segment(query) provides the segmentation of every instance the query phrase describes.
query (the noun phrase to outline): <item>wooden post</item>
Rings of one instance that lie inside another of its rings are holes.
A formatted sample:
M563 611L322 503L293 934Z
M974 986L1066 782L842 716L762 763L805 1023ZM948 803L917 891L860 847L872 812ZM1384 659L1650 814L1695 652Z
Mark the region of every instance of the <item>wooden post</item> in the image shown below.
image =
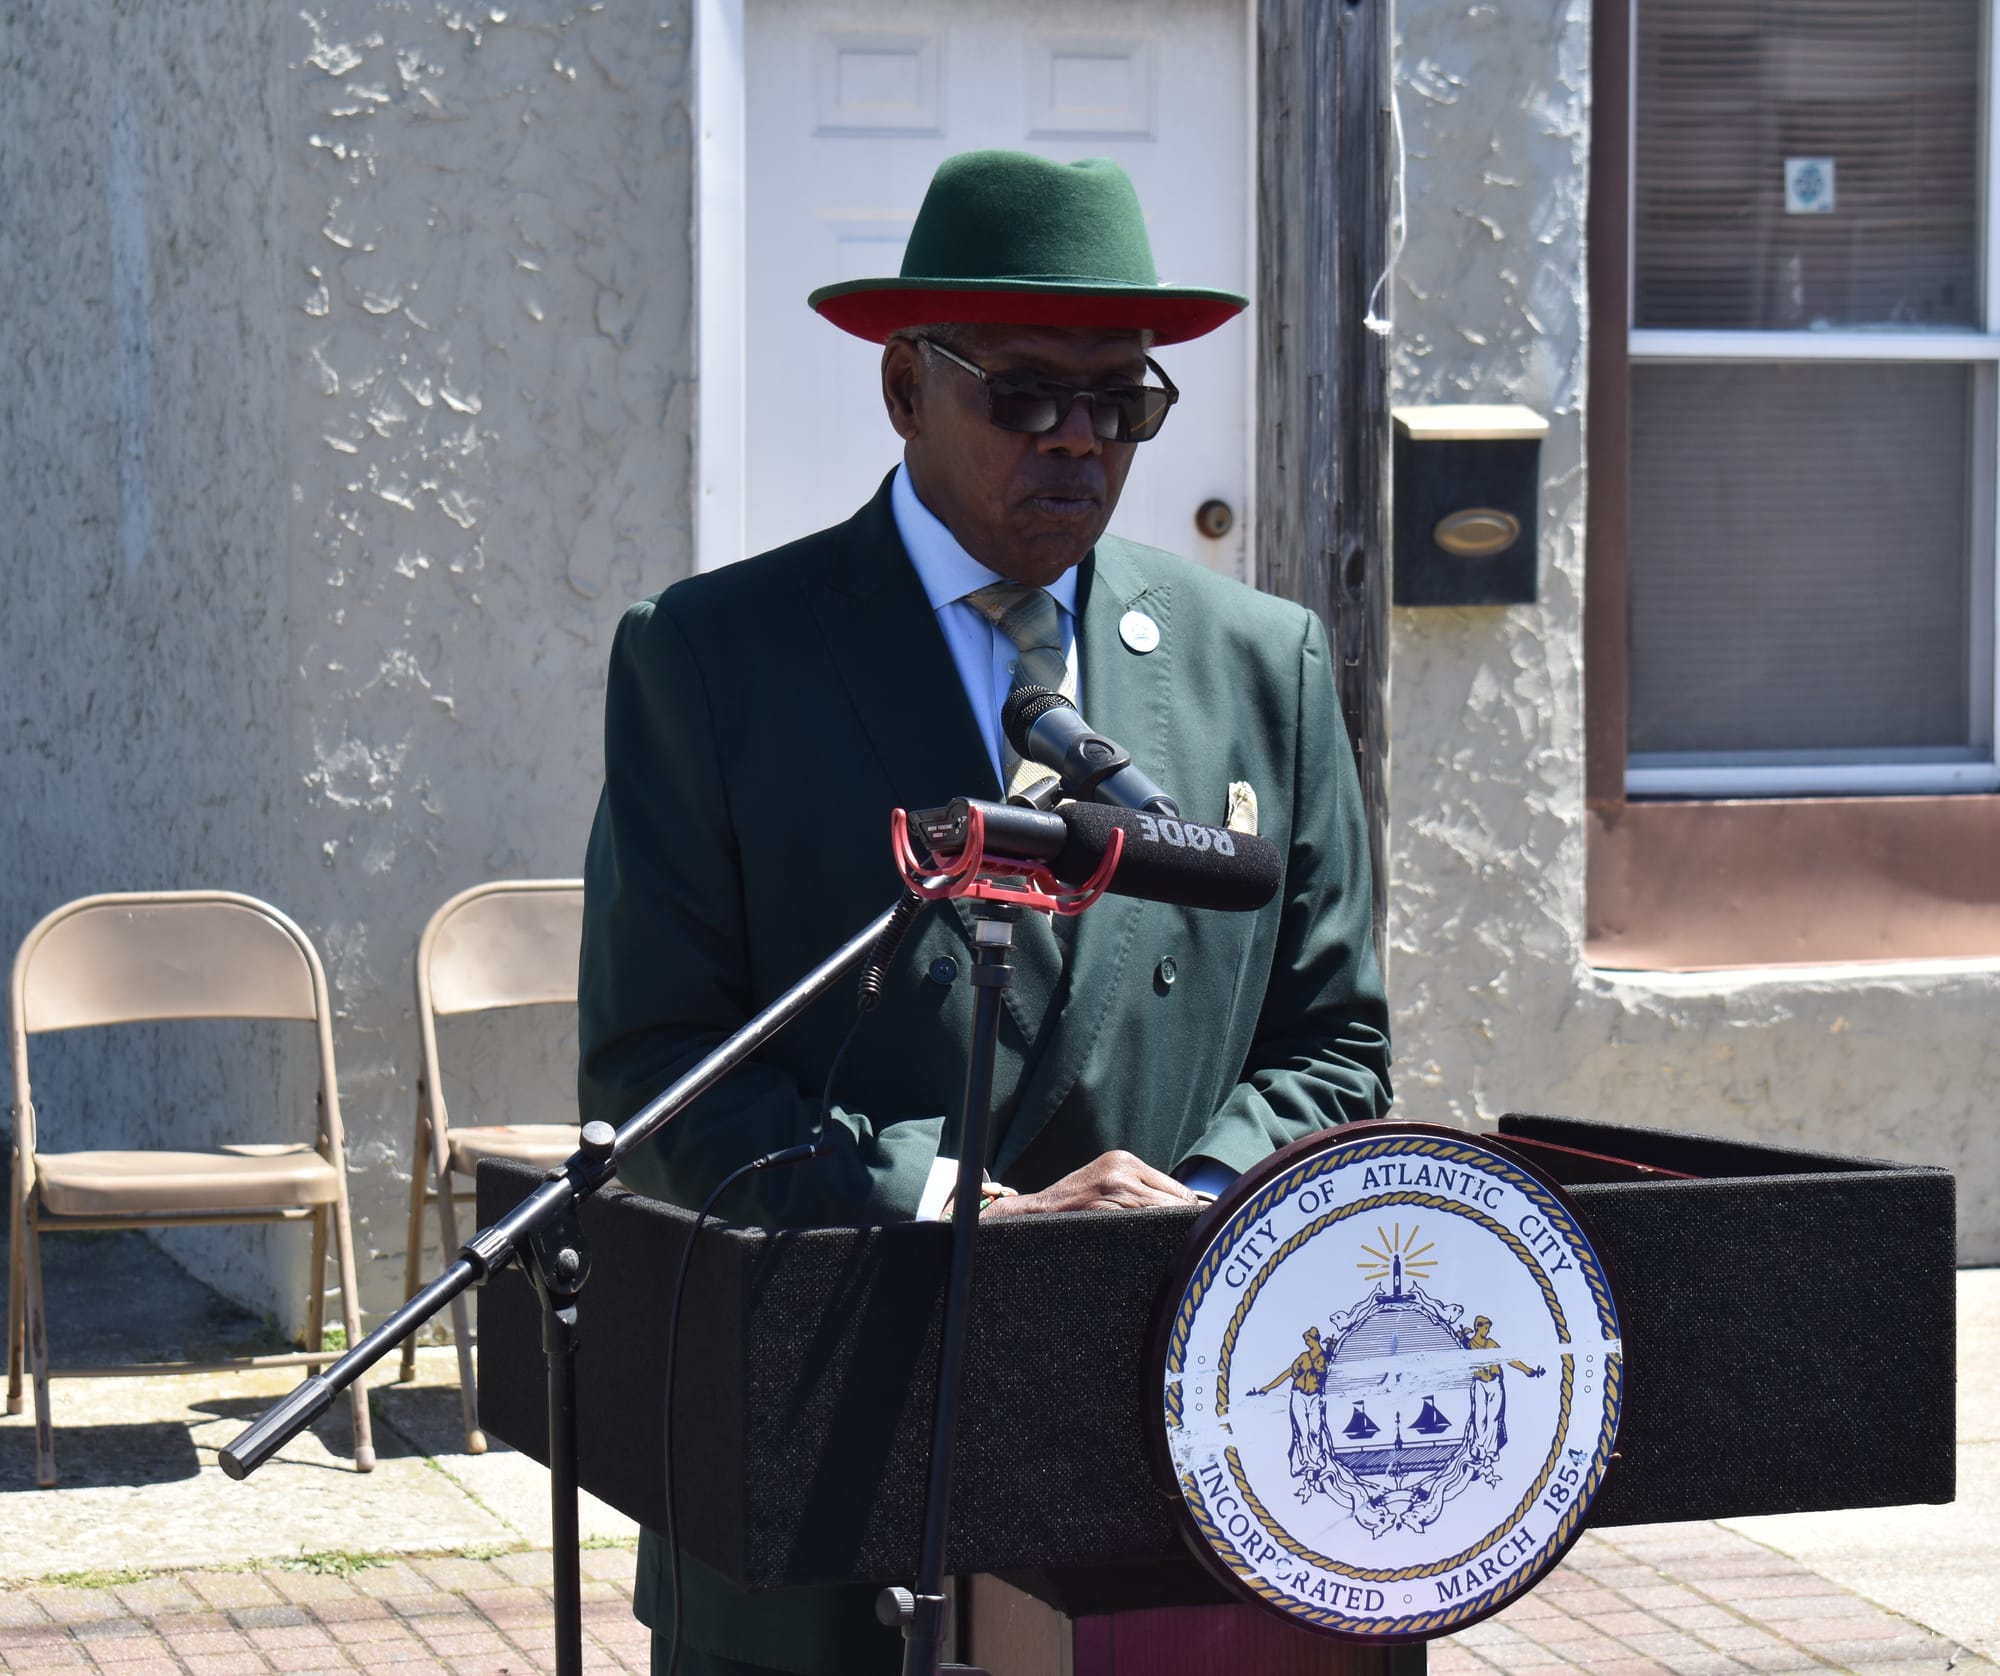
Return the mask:
M1388 338L1365 324L1372 303L1384 315L1392 304L1386 284L1375 294L1387 261L1391 156L1388 0L1259 0L1258 428L1257 491L1259 585L1319 612L1335 652L1335 681L1355 753L1371 835L1376 948L1384 948L1387 856Z

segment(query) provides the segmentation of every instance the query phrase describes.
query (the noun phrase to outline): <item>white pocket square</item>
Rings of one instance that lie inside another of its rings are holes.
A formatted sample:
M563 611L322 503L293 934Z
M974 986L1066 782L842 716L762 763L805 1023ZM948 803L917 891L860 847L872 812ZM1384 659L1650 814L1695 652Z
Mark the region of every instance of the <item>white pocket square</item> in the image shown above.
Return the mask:
M1229 784L1225 826L1230 831L1252 836L1258 834L1258 805L1256 793L1248 782L1236 781Z

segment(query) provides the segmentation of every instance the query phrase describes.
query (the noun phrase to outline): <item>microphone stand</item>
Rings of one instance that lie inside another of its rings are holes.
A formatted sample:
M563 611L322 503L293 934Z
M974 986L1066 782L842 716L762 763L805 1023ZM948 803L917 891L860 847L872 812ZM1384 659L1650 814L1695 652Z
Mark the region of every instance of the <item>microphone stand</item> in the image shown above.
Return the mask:
M949 1603L942 1586L965 1338L970 1317L975 1237L987 1159L992 1090L1002 998L1012 983L1012 939L1023 909L1008 903L974 898L975 960L969 979L975 990L975 1006L958 1138L958 1161L923 1526L914 1591L897 1587L882 1591L877 1616L886 1624L900 1624L905 1638L903 1676L933 1676L940 1672L987 1676L977 1666L940 1662L948 1629Z
M465 1291L528 1251L527 1272L542 1303L544 1347L548 1363L549 1462L553 1544L556 1676L582 1676L580 1558L578 1542L575 1353L579 1298L589 1274L589 1253L578 1215L580 1205L614 1178L617 1161L731 1072L873 950L885 966L922 902L908 894L801 979L616 1130L601 1121L583 1126L580 1149L507 1214L466 1241L453 1263L321 1374L313 1374L240 1433L220 1454L225 1474L240 1481L320 1415L374 1364ZM771 1155L765 1164L788 1163L813 1155L812 1143ZM975 1158L969 1198L976 1218L982 1160ZM965 1199L966 1164L960 1160L961 1210ZM985 1076L990 1091L991 1050Z
M975 1236L987 1158L992 1088L1003 994L1012 985L1012 931L1024 908L1075 915L1092 905L1108 888L1124 852L1124 833L1114 829L1098 869L1081 888L1066 887L1035 862L987 855L988 809L1000 820L1007 812L1001 806L966 802L962 828L951 832L957 854L942 871L926 875L909 843L912 817L899 808L892 818L892 848L909 892L928 901L949 897L969 900L975 933L974 1014L958 1138L959 1153L924 1516L915 1589L885 1588L877 1602L877 1617L886 1625L900 1625L905 1641L902 1676L988 1676L974 1665L940 1663L947 1629L944 1564L965 1338L969 1321ZM988 868L1022 881L1009 885L980 876Z

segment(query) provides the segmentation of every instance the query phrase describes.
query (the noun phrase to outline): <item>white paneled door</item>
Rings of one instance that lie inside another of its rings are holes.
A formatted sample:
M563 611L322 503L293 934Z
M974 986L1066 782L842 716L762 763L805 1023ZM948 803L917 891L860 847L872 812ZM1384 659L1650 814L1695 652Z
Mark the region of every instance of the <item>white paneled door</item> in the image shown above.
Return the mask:
M1249 292L1253 209L1247 123L1246 11L1240 0L1148 0L1144 5L1042 0L960 0L922 5L886 0L746 0L743 16L745 198L743 552L757 552L846 518L872 491L900 454L879 398L879 349L824 322L805 306L807 292L825 282L895 274L926 184L941 159L967 149L1008 146L1057 158L1112 157L1138 186L1161 279ZM1253 339L1247 315L1195 343L1167 347L1156 356L1184 393L1159 438L1142 446L1111 529L1238 576L1248 573ZM1211 499L1229 507L1234 526L1219 539L1199 533L1195 513Z

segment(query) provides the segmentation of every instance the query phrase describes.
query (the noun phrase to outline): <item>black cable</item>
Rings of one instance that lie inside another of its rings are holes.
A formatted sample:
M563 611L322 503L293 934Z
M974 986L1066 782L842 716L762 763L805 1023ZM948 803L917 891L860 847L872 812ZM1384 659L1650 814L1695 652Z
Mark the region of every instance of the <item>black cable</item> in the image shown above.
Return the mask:
M831 1063L823 1089L821 1102L813 1123L812 1134L815 1143L819 1142L824 1133L831 1109L835 1079L866 1015L861 1013L856 1016L842 1040Z
M917 916L927 904L927 900L908 887L876 942L864 967L858 983L857 1005L861 1014L871 1013L879 1005L888 969Z
M822 1099L811 1132L816 1142L823 1133L830 1114L836 1078L864 1019L879 1006L888 971L916 919L928 903L913 891L907 889L874 945L858 983L856 1015L835 1053L823 1086Z

